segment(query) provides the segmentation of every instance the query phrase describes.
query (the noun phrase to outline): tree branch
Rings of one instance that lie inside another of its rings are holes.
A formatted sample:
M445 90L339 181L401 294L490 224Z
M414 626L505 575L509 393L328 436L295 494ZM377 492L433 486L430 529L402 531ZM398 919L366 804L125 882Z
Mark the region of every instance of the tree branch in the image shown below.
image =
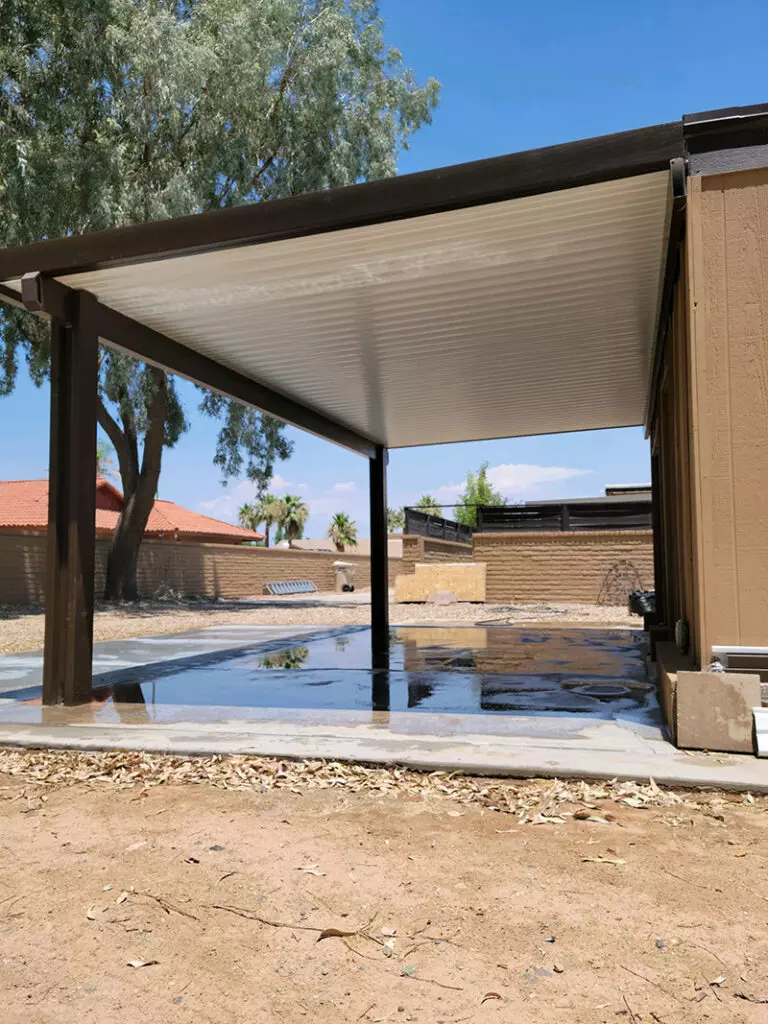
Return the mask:
M124 491L129 492L135 491L138 469L130 444L125 434L104 404L102 397L99 395L97 399L97 417L99 424L107 435L117 454Z

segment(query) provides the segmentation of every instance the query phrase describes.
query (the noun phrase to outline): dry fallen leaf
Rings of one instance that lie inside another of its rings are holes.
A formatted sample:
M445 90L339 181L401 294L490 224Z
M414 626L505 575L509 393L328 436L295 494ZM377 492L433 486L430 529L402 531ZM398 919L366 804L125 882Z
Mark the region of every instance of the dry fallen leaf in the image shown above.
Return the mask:
M300 866L297 869L309 874L316 876L325 876L326 872L319 870L319 864L310 864L312 865Z
M726 980L724 975L720 975L709 982L710 985L720 987L724 984Z
M125 852L132 852L141 848L147 845L147 841L136 841L128 846Z
M128 896L128 891L123 890L115 901L117 904L121 904L127 900Z
M96 919L96 908L97 907L93 906L88 908L86 915L87 919L92 921Z
M499 1000L503 1000L504 997L499 993L494 991L489 992L485 993L481 1000L481 1006L485 1001L494 999Z
M579 810L573 813L574 820L580 820L604 824L612 824L609 819L585 810Z
M151 960L147 961L141 960L134 960L127 962L127 966L134 968L140 968L159 964L159 960Z
M623 865L627 862L621 858L590 857L582 858L582 862L588 862L602 864Z
M357 931L351 930L344 930L331 927L323 930L318 937L317 942L329 937L346 937L355 935Z
M381 933L382 935L391 937L397 935L397 929L390 927L381 927Z

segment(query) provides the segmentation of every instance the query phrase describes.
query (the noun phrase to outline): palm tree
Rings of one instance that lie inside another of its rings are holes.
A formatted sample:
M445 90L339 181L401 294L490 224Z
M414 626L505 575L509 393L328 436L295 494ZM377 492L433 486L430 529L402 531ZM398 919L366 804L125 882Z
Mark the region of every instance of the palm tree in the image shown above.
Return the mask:
M429 494L425 494L419 498L415 507L429 515L439 516L442 517L443 509L436 499Z
M294 495L287 495L276 503L277 514L275 520L279 525L287 540L290 548L294 540L301 538L306 521L309 515L309 508L301 497Z
M328 535L332 540L338 552L344 552L346 547L354 545L357 541L358 529L357 525L345 512L340 512L332 515L328 531Z
M269 531L271 527L278 519L279 507L279 500L273 495L268 493L263 495L252 504L247 503L241 506L238 512L238 521L244 528L256 531L260 524L264 523L265 546L269 548Z
M389 533L404 529L405 525L405 513L403 508L399 508L387 507L387 523Z

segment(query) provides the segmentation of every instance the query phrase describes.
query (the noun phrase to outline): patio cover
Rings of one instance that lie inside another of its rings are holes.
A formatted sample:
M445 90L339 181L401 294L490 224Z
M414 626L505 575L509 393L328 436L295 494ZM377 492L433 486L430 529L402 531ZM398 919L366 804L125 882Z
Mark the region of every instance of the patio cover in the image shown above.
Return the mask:
M115 336L101 338L192 378L226 390L205 372L213 363L292 401L283 409L255 396L251 404L367 454L366 444L396 447L642 424L648 399L673 205L671 162L683 160L683 125L676 123L327 192L35 244L0 252L0 277L8 294L19 295L21 275L35 271L72 289L87 291L104 305L171 340L184 359L171 358L153 336L134 346Z

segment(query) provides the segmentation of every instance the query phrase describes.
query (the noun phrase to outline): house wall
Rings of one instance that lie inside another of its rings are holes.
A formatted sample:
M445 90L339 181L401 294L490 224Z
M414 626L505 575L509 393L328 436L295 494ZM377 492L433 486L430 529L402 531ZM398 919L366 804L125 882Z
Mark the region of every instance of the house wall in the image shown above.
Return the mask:
M657 536L657 606L669 640L674 636L676 624L681 621L687 625L689 633L689 649L695 650L700 638L698 558L696 544L697 523L694 508L695 479L692 428L691 348L689 259L687 252L682 252L680 272L675 291L672 317L664 349L651 434L654 483L658 505Z
M145 540L139 550L138 581L141 595L147 597L169 590L183 594L227 598L245 597L262 594L266 582L311 579L319 591L331 591L334 587L333 562L341 558L355 566L357 588L370 587L370 561L367 556L248 547L238 545L173 543L162 541ZM44 583L46 538L44 534L27 534L5 531L0 533L0 604L42 605L44 598ZM103 593L109 538L97 538L95 595ZM390 585L402 570L401 559L389 559Z
M697 599L696 651L700 665L709 663L712 644L768 646L768 360L768 168L689 178L687 247L690 324L690 392Z
M653 536L650 530L599 531L478 533L473 536L474 561L487 563L487 583L486 596L488 602L520 602L556 601L611 604L623 604L632 589L653 589Z

